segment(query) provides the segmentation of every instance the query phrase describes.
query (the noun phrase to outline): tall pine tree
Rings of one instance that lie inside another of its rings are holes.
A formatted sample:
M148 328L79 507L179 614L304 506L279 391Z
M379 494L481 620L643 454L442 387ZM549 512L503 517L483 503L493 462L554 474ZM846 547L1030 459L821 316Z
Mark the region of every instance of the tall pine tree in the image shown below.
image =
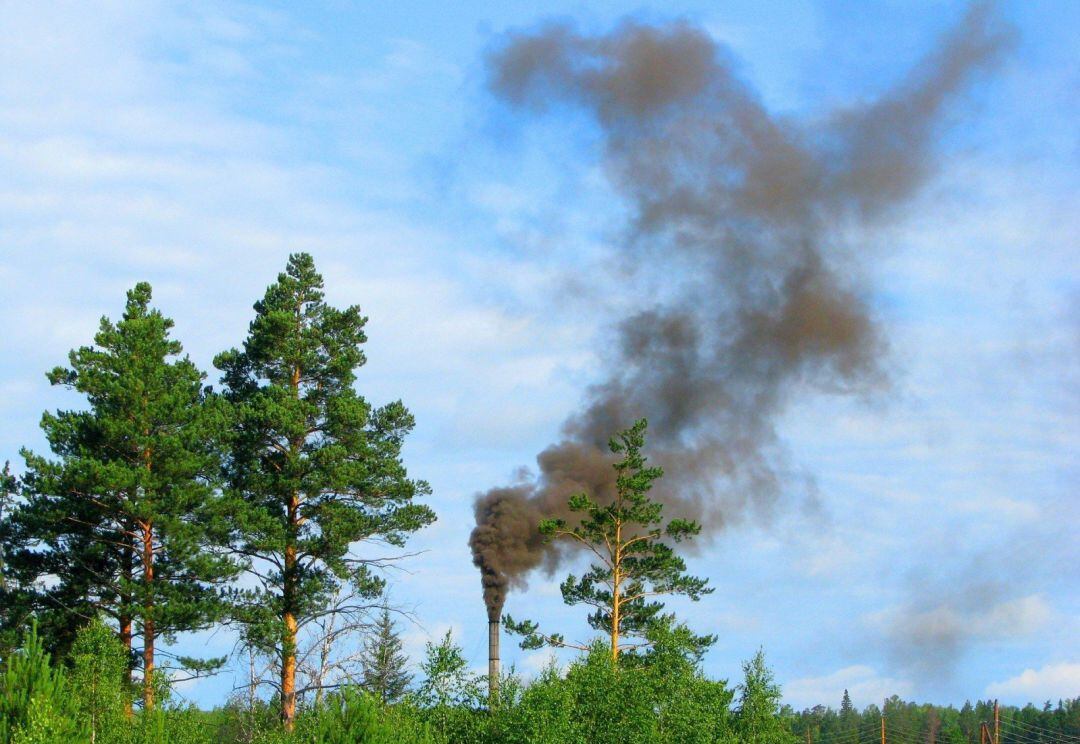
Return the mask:
M365 319L355 305L340 311L324 303L323 282L310 255L296 253L259 302L243 348L221 353L214 363L222 370L226 397L233 404L234 434L228 468L230 492L234 500L235 550L249 561L246 569L257 579L258 588L240 593L235 617L247 626L246 637L262 640L279 658L281 716L286 728L291 730L296 712L296 642L305 625L328 610L329 600L340 582L350 582L360 598L376 598L384 584L374 570L386 557L356 554L354 545L367 541L403 545L408 534L434 521L433 511L413 500L431 491L426 482L409 479L401 458L401 447L415 420L399 400L376 409L354 390L355 370L364 363Z
M228 556L212 547L222 523L216 518L214 480L221 466L216 444L222 422L202 385L204 375L182 352L181 343L169 337L174 322L150 307L151 287L142 282L128 293L124 315L117 324L103 317L94 345L71 351L69 368L57 367L48 374L50 381L86 395L88 410L46 413L41 423L57 460L26 452L26 501L12 516L23 550L12 557L23 571L23 586L32 586L34 576L54 575L58 580L39 594L45 614L75 629L102 610L116 620L121 641L130 649L136 623L142 637L143 703L153 708L157 640L202 627L221 615L217 585L236 574Z

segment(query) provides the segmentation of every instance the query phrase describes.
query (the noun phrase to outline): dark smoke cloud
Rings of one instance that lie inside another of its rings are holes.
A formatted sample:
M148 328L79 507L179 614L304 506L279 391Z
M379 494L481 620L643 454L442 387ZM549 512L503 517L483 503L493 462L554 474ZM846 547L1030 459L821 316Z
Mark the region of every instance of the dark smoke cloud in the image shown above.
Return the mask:
M1051 609L1040 593L1020 595L1017 587L998 580L970 578L966 581L957 582L933 591L923 581L906 603L878 615L881 626L875 629L884 637L890 665L930 684L950 681L959 661L974 643L980 641L1004 641L1029 636L1044 629L1052 617Z
M1014 524L1003 516L998 531L987 545L972 552L971 540L964 541L962 554L957 543L945 543L934 558L926 557L928 564L910 571L897 604L870 617L868 642L876 649L883 648L890 668L930 685L948 683L968 653L979 644L1012 642L1039 634L1043 638L1071 640L1069 623L1062 623L1053 608L1053 600L1072 591L1075 578L1073 567L1080 564L1080 545L1075 538L1080 524L1070 495L1025 503L1037 506L1037 516Z
M564 515L567 496L582 489L605 499L611 492L613 476L605 443L613 433L643 416L650 420L650 455L668 471L657 492L668 513L696 518L710 534L750 514L769 515L784 491L783 456L773 423L797 389L808 387L839 393L867 391L883 381L879 362L885 345L857 276L859 255L844 246L848 228L870 229L904 205L934 169L933 143L942 114L973 77L997 59L1006 41L989 7L980 5L896 88L871 104L849 108L808 126L770 114L753 91L735 76L726 51L702 30L686 22L647 26L630 20L606 35L586 35L559 23L507 36L488 58L490 90L502 103L526 113L571 105L593 116L602 134L606 173L632 213L622 243L627 265L662 266L672 298L644 308L617 324L603 381L588 390L583 408L565 421L562 440L539 454L537 478L479 495L475 508L477 524L470 540L476 565L481 568L489 613L498 617L507 591L539 566L554 567L566 547L542 544L536 529L541 518Z

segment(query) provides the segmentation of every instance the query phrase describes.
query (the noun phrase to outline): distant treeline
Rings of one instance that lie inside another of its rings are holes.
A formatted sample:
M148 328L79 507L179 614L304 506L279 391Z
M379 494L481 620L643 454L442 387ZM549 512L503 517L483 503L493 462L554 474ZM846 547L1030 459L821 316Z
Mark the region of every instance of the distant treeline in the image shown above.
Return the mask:
M799 741L826 744L881 744L883 718L886 742L900 744L980 744L985 723L987 744L994 744L995 726L994 700L967 702L960 708L905 702L895 695L884 701L883 708L872 704L861 711L854 709L846 692L838 710L821 705L797 713L786 706L781 712ZM999 744L1067 744L1080 741L1080 697L1053 702L1047 701L1041 708L1031 704L1021 707L1002 705L997 713Z

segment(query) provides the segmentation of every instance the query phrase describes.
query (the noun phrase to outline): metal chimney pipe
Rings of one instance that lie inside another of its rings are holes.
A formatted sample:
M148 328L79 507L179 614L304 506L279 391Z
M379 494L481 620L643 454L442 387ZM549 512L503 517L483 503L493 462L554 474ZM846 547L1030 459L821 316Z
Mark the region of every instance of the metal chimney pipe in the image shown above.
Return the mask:
M497 699L499 686L500 664L499 648L500 644L500 621L498 617L489 617L488 628L488 639L489 661L488 673L489 689L489 704L494 705Z

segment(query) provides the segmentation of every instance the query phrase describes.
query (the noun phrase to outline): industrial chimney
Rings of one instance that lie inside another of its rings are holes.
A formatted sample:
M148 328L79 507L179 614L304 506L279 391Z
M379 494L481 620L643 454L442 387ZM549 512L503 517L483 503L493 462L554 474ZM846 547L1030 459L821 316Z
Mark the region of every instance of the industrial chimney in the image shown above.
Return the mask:
M489 690L489 705L494 706L497 700L499 683L500 667L499 647L500 643L500 619L498 615L489 613L488 630L488 640L489 662L488 672Z

